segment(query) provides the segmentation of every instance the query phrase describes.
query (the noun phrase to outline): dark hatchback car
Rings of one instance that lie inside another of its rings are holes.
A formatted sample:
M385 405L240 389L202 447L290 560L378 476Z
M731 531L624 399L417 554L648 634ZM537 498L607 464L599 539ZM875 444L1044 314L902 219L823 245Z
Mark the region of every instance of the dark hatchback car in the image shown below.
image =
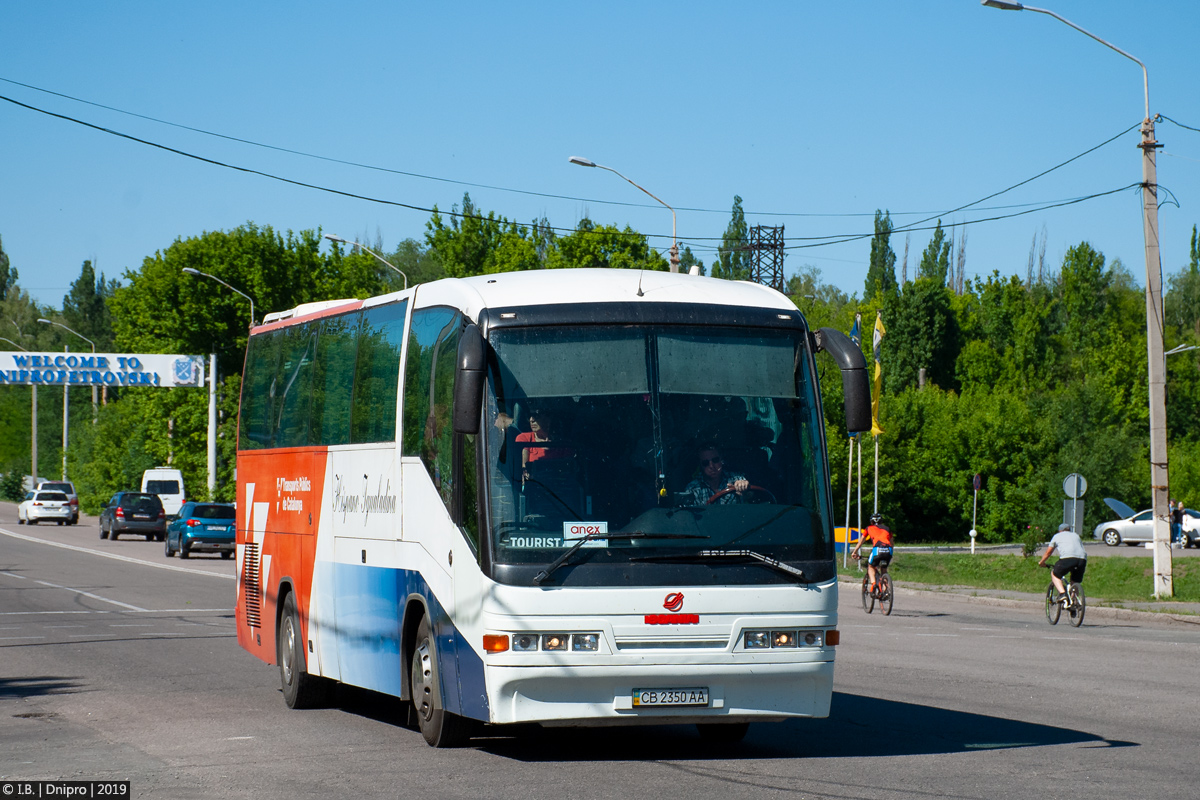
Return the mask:
M169 558L178 551L180 558L188 558L192 552L219 552L223 558L229 558L235 553L236 515L234 504L187 502L182 506L178 515L168 524L163 553Z
M118 492L110 500L100 514L100 538L116 540L120 534L133 534L142 535L149 541L156 539L161 541L165 538L166 526L166 515L160 498L154 494L138 492Z

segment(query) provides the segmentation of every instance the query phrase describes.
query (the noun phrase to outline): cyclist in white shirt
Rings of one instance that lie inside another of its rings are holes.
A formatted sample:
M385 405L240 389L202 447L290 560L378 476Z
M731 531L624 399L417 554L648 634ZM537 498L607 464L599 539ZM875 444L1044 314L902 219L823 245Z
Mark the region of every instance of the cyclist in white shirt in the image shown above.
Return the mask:
M1060 559L1052 566L1051 579L1060 596L1065 598L1065 589L1062 578L1069 573L1072 582L1081 583L1085 573L1087 555L1080 538L1067 523L1063 523L1050 541L1037 566L1044 566L1046 561L1057 548Z

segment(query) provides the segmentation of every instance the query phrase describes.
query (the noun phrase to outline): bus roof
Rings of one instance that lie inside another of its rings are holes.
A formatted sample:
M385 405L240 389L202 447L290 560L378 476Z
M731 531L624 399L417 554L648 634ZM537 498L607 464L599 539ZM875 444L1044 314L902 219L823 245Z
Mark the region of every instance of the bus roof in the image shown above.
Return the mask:
M534 270L486 274L464 278L448 278L364 301L343 300L304 304L288 311L276 312L265 317L263 325L312 317L354 308L356 303L371 306L415 295L416 306L451 305L461 308L468 316L477 320L482 309L571 303L660 302L767 308L795 311L796 307L786 296L762 284L656 271L625 269L582 268L576 269Z

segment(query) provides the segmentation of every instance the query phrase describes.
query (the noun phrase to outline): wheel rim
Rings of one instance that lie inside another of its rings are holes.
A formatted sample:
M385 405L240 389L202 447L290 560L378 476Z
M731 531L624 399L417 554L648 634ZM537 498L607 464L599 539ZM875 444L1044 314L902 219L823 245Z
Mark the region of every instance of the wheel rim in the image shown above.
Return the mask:
M433 713L432 659L429 639L424 639L414 653L412 673L413 695L414 706L420 718L426 722L431 720Z
M291 685L293 681L294 671L295 633L293 622L290 615L285 618L281 632L282 644L280 662L284 681L287 685Z
M1120 536L1114 531L1110 530L1105 532L1104 539L1106 545L1115 546L1120 543Z

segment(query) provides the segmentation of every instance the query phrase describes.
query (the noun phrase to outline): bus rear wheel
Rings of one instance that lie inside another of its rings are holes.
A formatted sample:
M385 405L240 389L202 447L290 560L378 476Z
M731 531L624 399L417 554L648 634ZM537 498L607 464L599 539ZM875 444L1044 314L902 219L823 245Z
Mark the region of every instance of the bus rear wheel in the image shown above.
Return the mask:
M280 667L282 689L287 707L294 709L316 708L326 701L328 686L326 679L308 674L306 670L305 653L294 592L289 592L285 599L276 639L277 651L277 661ZM186 557L186 550L180 549L180 558Z
M435 639L431 634L428 617L423 617L417 629L411 663L411 684L412 702L419 729L429 745L441 748L462 746L469 740L471 732L470 721L446 711L442 704L438 662Z

